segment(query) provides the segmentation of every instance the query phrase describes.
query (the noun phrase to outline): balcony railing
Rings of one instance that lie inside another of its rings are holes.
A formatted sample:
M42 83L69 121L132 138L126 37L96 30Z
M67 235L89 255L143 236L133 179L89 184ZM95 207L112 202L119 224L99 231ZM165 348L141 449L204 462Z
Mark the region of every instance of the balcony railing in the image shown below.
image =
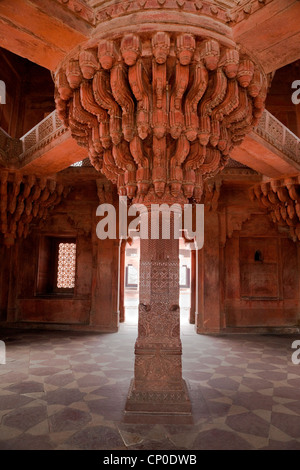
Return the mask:
M32 154L44 147L48 144L53 140L61 135L67 131L61 121L58 117L56 111L54 111L41 121L33 128L24 135L20 140L22 144L22 153L20 156L21 161L27 156Z
M300 139L285 126L275 117L271 113L266 110L264 110L263 114L259 122L258 126L254 129L254 133L258 134L258 135L271 144L277 149L281 152L286 155L296 163L299 165L300 163Z
M19 155L22 153L22 145L20 140L11 138L1 127L0 130L0 152L3 159L8 163L10 162L13 163L18 160Z
M5 156L5 160L12 163L17 160L21 165L26 157L30 156L52 142L63 134L67 132L71 135L69 130L65 128L54 110L53 112L40 122L20 139L12 139L5 131L0 128L0 153ZM256 134L288 157L298 165L300 165L300 139L287 128L276 118L265 109L258 125L253 131Z

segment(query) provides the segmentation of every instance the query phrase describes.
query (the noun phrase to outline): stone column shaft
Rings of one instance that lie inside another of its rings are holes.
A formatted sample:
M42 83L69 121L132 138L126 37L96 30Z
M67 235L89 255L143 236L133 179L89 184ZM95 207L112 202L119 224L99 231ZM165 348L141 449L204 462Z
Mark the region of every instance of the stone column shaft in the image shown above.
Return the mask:
M135 361L134 378L131 385L125 410L127 416L151 413L165 417L178 416L186 417L191 415L191 408L184 380L182 378L182 364L181 360L182 350L180 335L179 282L179 240L173 237L173 218L171 213L171 239L162 239L160 230L160 239L140 240L140 293L138 335L135 347ZM148 218L150 234L151 217L150 213L143 215Z

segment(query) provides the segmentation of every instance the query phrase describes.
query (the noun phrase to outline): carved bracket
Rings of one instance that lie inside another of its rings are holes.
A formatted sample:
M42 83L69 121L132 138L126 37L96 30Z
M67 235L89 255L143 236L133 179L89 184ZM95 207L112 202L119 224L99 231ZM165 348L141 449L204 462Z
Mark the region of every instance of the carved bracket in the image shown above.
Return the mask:
M273 222L279 226L288 227L291 237L295 241L300 240L300 179L299 175L294 177L284 178L282 179L263 182L252 187L250 191L250 197L253 201L257 200L263 208L267 210Z
M13 245L16 238L26 238L30 230L31 224L40 219L45 220L50 210L59 204L64 197L69 193L70 189L58 183L54 180L41 177L37 177L34 175L23 175L19 173L10 174L7 170L2 170L0 177L0 227L4 242L7 247Z
M216 175L226 164L233 147L239 144L256 123L263 111L266 94L266 77L246 54L240 54L237 48L228 48L215 39L199 37L187 33L173 34L165 32L155 32L151 37L141 34L126 34L114 40L93 40L65 62L56 73L56 101L59 117L70 126L72 135L80 145L88 148L91 163L110 180L118 185L119 194L141 202L152 187L157 198L162 198L166 191L173 198L182 198L200 201L203 191L203 181ZM209 203L216 208L218 190Z

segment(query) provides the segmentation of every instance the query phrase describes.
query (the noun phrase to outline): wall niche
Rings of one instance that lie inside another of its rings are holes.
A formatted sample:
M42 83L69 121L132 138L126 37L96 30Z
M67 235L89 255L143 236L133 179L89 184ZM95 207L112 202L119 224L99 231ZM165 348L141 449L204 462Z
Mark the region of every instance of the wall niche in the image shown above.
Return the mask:
M240 276L241 298L258 299L280 299L278 259L279 261L278 244L278 238L264 237L251 238L241 237L239 250L240 254Z

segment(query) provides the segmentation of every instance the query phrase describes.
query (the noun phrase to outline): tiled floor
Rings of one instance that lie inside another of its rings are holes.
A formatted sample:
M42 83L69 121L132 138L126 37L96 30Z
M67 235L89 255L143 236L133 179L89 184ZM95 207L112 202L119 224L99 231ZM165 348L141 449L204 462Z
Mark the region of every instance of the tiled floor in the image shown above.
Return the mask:
M0 334L0 338L7 342L7 364L0 367L0 449L136 449L165 450L179 449L300 449L300 365L293 365L291 344L295 337L289 336L264 336L236 335L213 337L196 335L190 325L185 325L182 332L183 350L183 372L189 388L193 409L194 425L134 425L122 423L122 414L130 381L133 375L133 348L137 331L135 326L122 326L120 332L115 334L90 334L61 332L24 332Z

